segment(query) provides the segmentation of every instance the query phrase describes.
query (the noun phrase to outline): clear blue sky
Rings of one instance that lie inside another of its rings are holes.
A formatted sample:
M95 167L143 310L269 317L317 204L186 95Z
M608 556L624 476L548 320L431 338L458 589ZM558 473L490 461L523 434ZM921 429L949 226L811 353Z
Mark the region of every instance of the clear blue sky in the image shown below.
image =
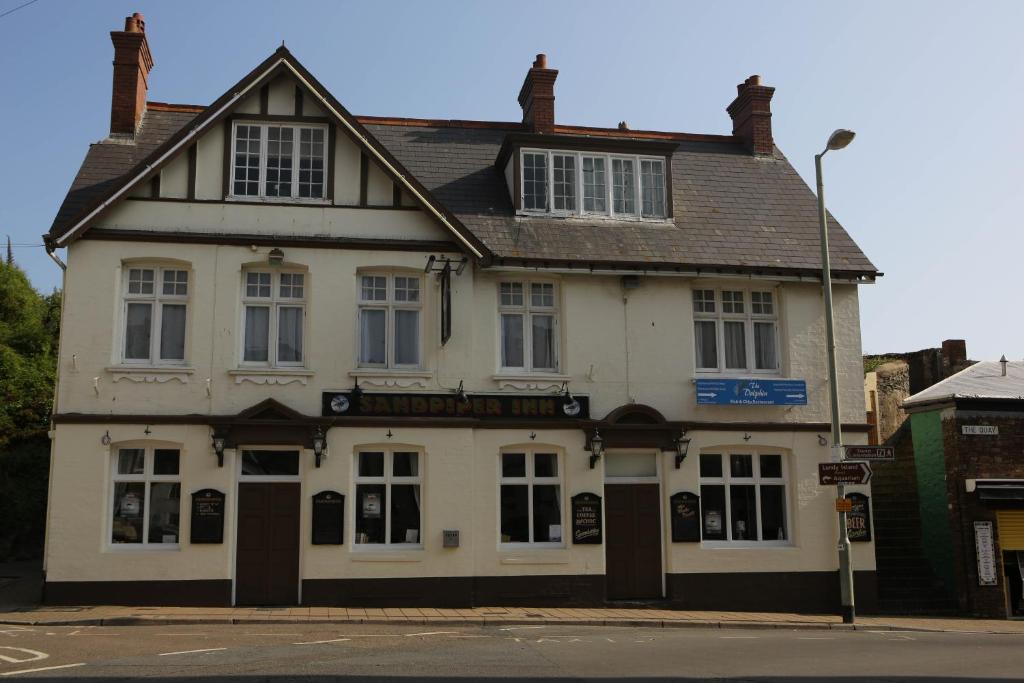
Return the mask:
M562 123L611 126L624 119L634 128L728 134L731 125L724 108L735 95L735 85L754 72L775 88L773 125L776 141L806 180L813 183L813 157L834 127L852 127L859 135L849 148L826 158L826 195L830 208L885 275L876 285L862 287L862 333L865 352L913 350L938 345L945 338L966 338L972 359L1024 358L1024 328L1020 292L1024 236L1016 203L1022 192L1024 60L1019 28L1024 24L1024 2L629 2L339 2L39 1L0 19L0 91L4 92L0 133L0 238L9 233L16 244L39 245L89 144L108 131L112 49L108 35L133 11L143 11L156 66L150 79L151 100L207 104L284 42L353 113L446 118L518 120L517 92L535 53L545 52L559 73L555 116ZM40 290L59 284L59 272L40 247L18 246L15 255ZM0 0L1 13L26 0Z

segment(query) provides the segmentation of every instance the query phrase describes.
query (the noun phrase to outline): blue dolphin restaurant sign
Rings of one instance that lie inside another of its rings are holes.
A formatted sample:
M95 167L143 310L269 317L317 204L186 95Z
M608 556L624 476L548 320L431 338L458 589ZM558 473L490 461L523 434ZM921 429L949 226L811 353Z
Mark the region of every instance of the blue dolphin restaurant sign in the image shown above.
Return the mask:
M807 405L806 381L802 380L736 379L696 379L697 405Z

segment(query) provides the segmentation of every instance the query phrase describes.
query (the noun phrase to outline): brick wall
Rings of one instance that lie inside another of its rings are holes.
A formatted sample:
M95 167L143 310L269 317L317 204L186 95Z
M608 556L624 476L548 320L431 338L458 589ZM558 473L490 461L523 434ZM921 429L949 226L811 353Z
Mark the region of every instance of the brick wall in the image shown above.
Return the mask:
M1000 618L1007 617L1006 578L1002 574L1002 552L999 546L995 512L998 507L982 504L976 492L967 493L964 479L1024 479L1024 412L975 412L959 408L955 413L945 416L942 423L944 448L946 455L946 479L957 591L962 610L973 615ZM996 531L996 559L999 566L999 585L992 587L979 586L974 534L974 521L991 521ZM993 425L998 427L999 435L963 435L962 425Z

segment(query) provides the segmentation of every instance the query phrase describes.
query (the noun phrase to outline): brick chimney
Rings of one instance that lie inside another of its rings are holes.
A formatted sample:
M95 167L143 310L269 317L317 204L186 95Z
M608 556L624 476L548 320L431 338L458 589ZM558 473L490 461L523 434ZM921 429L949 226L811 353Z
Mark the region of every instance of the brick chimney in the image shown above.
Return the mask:
M966 367L967 356L966 345L966 341L962 339L951 339L942 341L941 348L941 353L945 376L948 376Z
M726 109L733 121L733 135L743 140L754 155L771 155L774 149L772 136L770 103L775 88L762 85L760 75L753 75L737 86L738 95Z
M148 75L153 66L153 62L145 32L145 22L142 13L136 13L126 18L124 31L112 31L110 35L114 48L112 98L110 135L124 135L133 136L145 110L148 87Z
M555 118L554 111L554 84L558 74L557 70L547 68L547 58L545 54L538 54L535 61L527 74L518 97L519 102L523 110L523 122L530 131L549 134L554 133Z

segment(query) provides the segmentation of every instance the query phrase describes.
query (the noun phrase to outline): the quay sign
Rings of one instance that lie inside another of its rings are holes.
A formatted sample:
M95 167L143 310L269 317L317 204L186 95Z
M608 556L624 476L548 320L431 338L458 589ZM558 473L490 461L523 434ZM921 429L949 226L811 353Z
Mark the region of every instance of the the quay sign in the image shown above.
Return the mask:
M464 395L463 399L454 393L439 394L413 393L370 393L350 392L322 392L322 415L332 417L406 417L471 418L485 420L530 420L589 419L589 398L584 396L568 397L562 394L545 396L531 395Z

